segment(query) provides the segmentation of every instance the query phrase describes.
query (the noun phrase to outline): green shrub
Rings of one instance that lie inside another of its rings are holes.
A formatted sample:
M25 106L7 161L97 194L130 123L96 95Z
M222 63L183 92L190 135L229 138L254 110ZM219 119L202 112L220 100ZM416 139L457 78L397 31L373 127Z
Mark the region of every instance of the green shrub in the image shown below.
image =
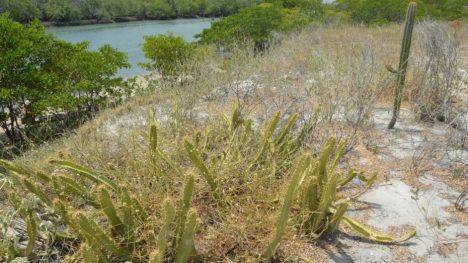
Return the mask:
M126 55L107 45L102 47L97 51L88 51L88 43L73 44L58 40L52 36L45 33L44 28L40 22L34 21L25 26L13 21L7 14L1 14L0 19L0 49L3 53L0 57L0 124L12 142L22 139L20 121L22 117L16 106L21 106L28 99L31 103L31 114L36 115L29 119L28 125L33 127L36 117L40 118L45 109L77 113L79 118L86 117L99 109L107 98L111 97L118 98L122 96L113 88L121 84L122 79L114 77L119 69L128 66Z
M236 14L223 18L212 24L211 28L205 30L197 36L200 37L200 43L207 44L217 44L228 48L232 48L238 45L243 46L249 46L253 44L257 51L264 51L268 46L268 42L272 40L274 32L286 32L305 25L313 19L319 17L314 13L322 13L316 10L311 12L311 9L302 9L300 5L289 8L287 4L285 8L282 4L266 2L254 7L246 8Z
M156 70L164 76L172 76L181 74L186 67L186 64L193 54L194 48L193 44L187 42L181 37L175 36L171 33L163 35L155 36L145 36L145 41L143 47L146 59L147 58L152 62L141 64L146 68L150 70Z

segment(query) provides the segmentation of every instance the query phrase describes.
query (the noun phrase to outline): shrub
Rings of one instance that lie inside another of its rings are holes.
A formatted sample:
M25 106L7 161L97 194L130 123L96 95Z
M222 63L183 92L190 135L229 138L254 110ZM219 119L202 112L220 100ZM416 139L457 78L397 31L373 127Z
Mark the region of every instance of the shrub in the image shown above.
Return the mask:
M0 19L0 48L2 52L0 59L0 111L2 116L0 124L12 142L23 139L20 123L22 117L20 108L27 99L32 103L31 113L35 115L28 124L33 124L37 118L41 119L43 111L47 109L53 112L77 113L78 117L82 118L94 112L101 107L106 98L113 96L120 97L114 88L119 85L123 79L113 77L120 68L128 66L126 55L108 46L104 46L97 51L88 51L88 43L73 44L58 40L52 36L45 33L44 28L38 21L34 21L27 25L22 25L11 20L8 15L1 14Z
M313 12L309 9L301 9L300 5L294 6L285 5L276 3L270 3L266 2L254 7L246 8L242 10L238 13L222 19L212 24L211 28L205 30L197 36L200 37L200 43L207 44L215 44L229 48L235 47L236 45L247 46L253 45L256 51L265 51L268 47L268 43L273 40L274 32L286 32L302 26L309 22L313 18L319 17Z
M152 62L141 64L146 68L150 70L156 70L164 76L180 75L184 70L187 62L193 54L194 47L193 44L187 42L181 37L177 37L170 33L170 34L155 36L145 36L145 41L143 47L146 59L147 57Z
M412 105L412 109L419 115L422 120L431 122L437 119L452 124L454 127L459 126L462 130L467 128L467 124L463 114L467 111L459 97L463 88L463 81L466 74L459 70L462 66L460 51L461 41L457 30L447 25L427 21L419 24L417 33L419 41L417 50L421 59L416 61L415 78L414 84L411 91Z

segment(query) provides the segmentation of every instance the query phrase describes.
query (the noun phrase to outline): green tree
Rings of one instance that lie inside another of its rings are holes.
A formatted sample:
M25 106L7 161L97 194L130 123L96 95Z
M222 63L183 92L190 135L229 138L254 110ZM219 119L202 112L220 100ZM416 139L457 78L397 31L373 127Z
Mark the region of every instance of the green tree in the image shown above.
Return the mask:
M49 90L53 91L42 97L36 104L37 111L41 111L49 107L63 109L79 113L79 117L85 117L81 113L92 114L97 111L108 98L117 98L121 96L115 88L121 84L122 79L114 76L120 68L128 67L127 59L127 55L115 49L108 45L103 46L97 51L92 51L88 50L89 43L85 42L74 44L68 43L64 41L55 41L52 45L51 50L47 58L48 64L42 69L48 74L50 85Z
M98 0L82 0L77 3L77 9L78 7L81 18L80 16L81 19L89 19L98 18L100 11L101 13L103 8L102 3L102 1Z
M175 4L176 10L178 15L183 17L184 16L193 16L197 14L198 10L198 4L196 1L190 0L175 0Z
M156 36L146 36L143 49L146 58L147 58L152 62L143 64L144 67L150 70L156 70L164 76L172 76L180 74L185 68L187 62L193 53L193 44L187 42L181 37L174 36L172 33Z
M44 92L42 85L44 78L40 69L45 62L43 58L51 38L45 35L43 28L39 21L34 21L28 25L24 26L10 19L7 13L0 15L0 50L2 55L0 57L0 113L1 111L0 123L6 134L12 141L21 137L19 131L20 125L20 121L18 117L19 106L27 99L34 99Z
M67 21L80 19L80 14L78 9L74 6L70 0L50 0L45 4L44 8L46 17L50 20L54 21L58 21L62 22Z
M148 2L145 6L145 14L147 17L156 18L168 18L173 17L175 16L175 12L173 9L172 5L166 0L156 0Z
M115 88L121 84L122 79L114 76L120 68L128 66L126 55L108 46L103 46L97 51L88 51L88 43L71 44L64 41L57 40L51 35L46 34L41 23L36 20L27 25L22 25L10 19L9 15L3 14L0 18L0 50L2 54L0 58L0 125L12 142L22 138L21 127L21 106L28 99L32 104L32 109L27 110L40 116L45 109L53 109L73 113L78 112L79 117L88 115L96 111L108 97L116 98L120 96Z
M384 0L378 1L368 0L364 0L356 4L354 8L351 12L351 16L354 21L361 22L369 24L374 23L399 22L404 20L407 3L406 1L396 0Z
M243 9L238 13L221 19L213 23L211 28L204 30L201 34L197 35L200 39L200 43L207 44L215 44L224 46L231 48L237 45L245 46L253 43L254 49L261 52L268 48L268 44L275 32L282 32L291 30L300 27L312 20L311 18L304 14L300 8L285 8L274 3L264 3L257 6Z
M0 13L9 12L12 19L23 22L28 22L40 16L40 12L36 5L30 0L0 0Z
M323 15L323 9L322 5L321 0L264 0L265 3L271 3L275 5L283 8L300 10L301 12L313 17L316 18Z

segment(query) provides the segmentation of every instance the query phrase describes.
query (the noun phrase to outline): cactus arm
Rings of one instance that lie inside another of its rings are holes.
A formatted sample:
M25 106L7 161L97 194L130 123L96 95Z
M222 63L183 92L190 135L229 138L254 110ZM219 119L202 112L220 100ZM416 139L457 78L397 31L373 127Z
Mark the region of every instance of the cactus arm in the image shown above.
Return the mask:
M242 114L241 113L239 109L240 108L236 108L233 113L231 120L231 132L235 133L234 132L243 122Z
M194 187L194 177L189 175L186 179L185 184L182 202L178 215L176 230L175 241L175 245L177 245L179 241L182 236L186 222L187 215Z
M55 211L57 211L61 218L61 221L66 224L70 224L69 213L68 209L64 203L58 199L54 199L53 203Z
M159 157L163 160L175 171L180 175L182 175L183 174L180 168L171 160L170 159L166 154L159 149L156 149L156 152Z
M151 253L149 263L160 263L164 262L164 259L168 242L170 227L174 218L175 212L174 206L172 204L169 200L165 200L164 205L164 210L165 212L164 216L165 218L164 223L156 239L156 250Z
M93 196L92 196L85 190L86 189L74 181L70 178L65 176L59 175L58 178L59 179L61 184L63 185L62 188L65 192L76 195L82 197L85 201L91 205L96 208L100 208L100 206ZM57 186L58 184L57 180L54 181L57 182Z
M336 140L334 137L330 137L327 141L325 145L325 148L323 149L318 161L318 174L319 184L321 187L326 179L327 168L328 160L329 159L336 144Z
M34 194L35 195L43 202L48 205L51 205L52 203L50 199L47 196L44 191L39 188L35 183L25 178L23 178L23 183L27 190Z
M127 247L133 251L135 248L136 239L135 235L136 233L134 215L134 205L133 201L128 192L127 188L123 187L122 188L122 194L123 206L122 211L123 209L123 221L125 232L125 236L127 244Z
M110 223L112 227L112 229L114 233L118 233L121 235L125 234L126 230L124 225L122 221L117 214L117 212L114 205L109 193L104 187L99 187L98 191L99 197L100 207L101 205L102 210L109 220Z
M114 255L119 257L123 259L130 259L130 253L124 248L119 247L117 243L99 226L93 221L89 219L83 214L79 212L73 215L74 224L83 235L92 242L98 245L100 249L104 249Z
M351 170L346 177L339 181L338 184L341 188L342 187L349 183L350 182L359 175L359 173L355 171Z
M329 232L333 232L337 230L342 219L348 207L348 202L342 202L338 207L333 215L333 216L328 226L327 231Z
M134 210L139 217L142 221L146 221L148 218L149 217L145 210L139 201L135 198L131 198L132 202L132 205Z
M299 186L304 173L310 165L310 156L305 155L301 157L294 170L292 178L288 186L286 195L282 206L281 211L276 228L273 239L267 249L262 256L263 259L268 260L273 257L285 231L287 224L288 219L289 211L293 203L295 195Z
M28 237L28 241L27 246L25 250L25 255L30 256L32 253L34 249L37 235L37 223L32 211L30 211L27 218L26 219L26 224Z
M296 150L300 148L304 143L307 137L308 136L313 132L316 126L317 126L321 111L321 106L318 106L314 113L313 117L312 118L309 123L302 128L300 133L296 139L295 141L293 150Z
M187 141L185 141L185 147L190 159L194 165L198 168L202 175L206 180L216 201L222 206L223 206L222 198L220 194L219 195L218 187L217 183L215 181L213 176L204 163L201 158L200 155L193 145L191 144Z
M19 166L12 162L0 159L0 166L1 166L10 171L12 171L18 174L27 175L33 175L33 172L29 171L29 170Z
M251 168L261 160L270 143L270 140L276 128L280 118L280 112L277 112L274 116L270 121L268 126L264 133L263 137L262 138L262 143L260 149L253 160L251 167L248 170Z
M156 151L158 147L158 139L157 126L154 124L153 123L150 127L150 152L153 158L156 156Z
M103 255L99 248L86 244L88 243L83 243L81 246L80 250L82 258L83 263L106 263L110 262L108 258Z
M119 191L117 185L107 178L103 176L99 175L92 171L76 164L68 161L60 160L51 160L50 163L59 165L60 166L64 168L77 173L77 174L97 183L103 184L107 186L111 189L117 192Z
M416 235L416 231L415 229L411 229L407 234L403 236L398 238L394 238L389 236L387 236L374 232L358 222L353 219L346 216L341 217L343 220L352 230L365 238L382 243L399 243L404 242L410 239Z
M279 146L284 143L285 139L290 132L293 126L296 122L298 117L297 113L295 113L289 118L287 122L284 126L278 137L275 141L275 143L278 147Z
M197 217L195 212L191 212L189 215L189 218L184 228L185 229L178 246L176 252L175 261L173 262L178 263L183 263L188 262L188 260L194 248L193 239L196 231L197 225Z

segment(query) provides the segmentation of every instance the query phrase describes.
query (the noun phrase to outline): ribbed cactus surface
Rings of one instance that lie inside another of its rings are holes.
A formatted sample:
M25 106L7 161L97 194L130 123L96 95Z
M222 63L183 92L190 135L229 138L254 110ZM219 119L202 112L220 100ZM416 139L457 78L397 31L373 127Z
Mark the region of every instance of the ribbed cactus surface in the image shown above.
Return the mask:
M406 15L405 24L401 49L400 59L398 71L393 70L390 66L386 68L391 72L396 72L397 76L397 81L394 94L394 105L393 109L392 118L388 126L388 129L393 129L399 116L403 90L405 85L407 69L408 69L408 63L411 45L412 40L412 36L414 25L416 13L416 2L409 3Z

